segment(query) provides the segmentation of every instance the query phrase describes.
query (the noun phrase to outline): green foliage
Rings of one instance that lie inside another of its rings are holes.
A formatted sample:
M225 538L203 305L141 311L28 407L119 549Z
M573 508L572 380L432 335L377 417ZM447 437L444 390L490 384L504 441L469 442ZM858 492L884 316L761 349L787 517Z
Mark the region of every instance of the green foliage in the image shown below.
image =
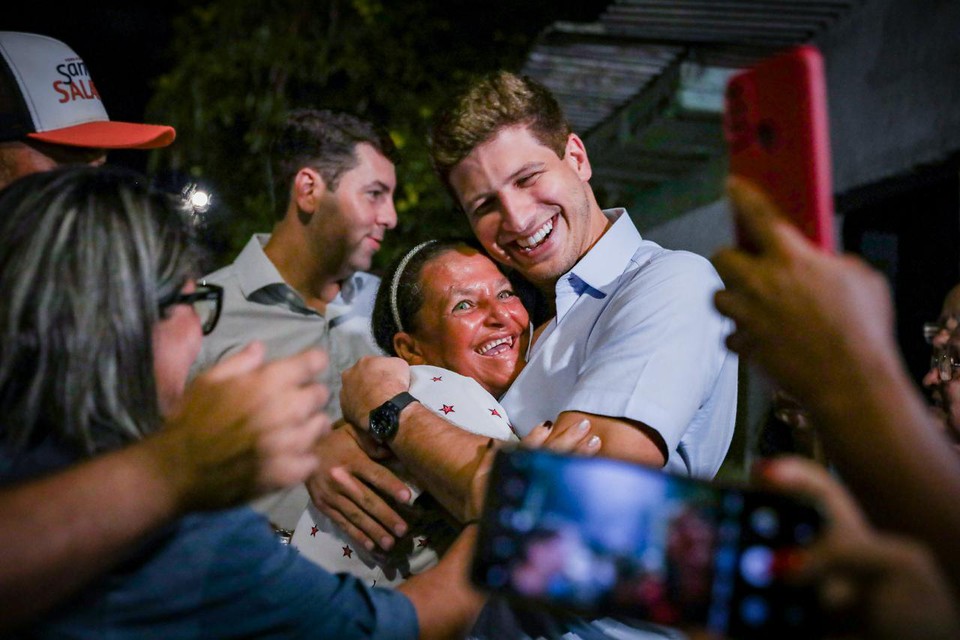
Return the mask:
M220 202L220 214L211 220L206 233L222 264L232 258L253 232L272 229L277 207L272 194L267 152L273 131L288 110L299 106L349 111L386 126L402 153L396 202L400 221L377 260L382 265L407 246L426 238L469 230L432 173L425 141L431 117L451 89L475 74L498 68L518 68L535 34L555 19L583 18L583 2L553 2L550 10L528 5L520 7L468 1L384 0L214 0L190 7L174 22L173 69L159 80L149 114L178 128L177 143L153 156L152 172L173 171L210 185Z

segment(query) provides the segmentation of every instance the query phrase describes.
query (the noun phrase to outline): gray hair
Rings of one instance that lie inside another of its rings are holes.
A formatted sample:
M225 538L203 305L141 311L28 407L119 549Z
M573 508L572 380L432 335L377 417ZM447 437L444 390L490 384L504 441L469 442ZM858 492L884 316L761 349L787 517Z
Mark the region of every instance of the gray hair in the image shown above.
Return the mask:
M147 188L145 179L127 171L107 168L70 167L20 178L0 193L0 342L0 403L4 417L3 439L20 449L50 438L88 456L141 438L160 424L152 347L152 331L159 318L159 300L175 292L199 269L187 230L169 200Z

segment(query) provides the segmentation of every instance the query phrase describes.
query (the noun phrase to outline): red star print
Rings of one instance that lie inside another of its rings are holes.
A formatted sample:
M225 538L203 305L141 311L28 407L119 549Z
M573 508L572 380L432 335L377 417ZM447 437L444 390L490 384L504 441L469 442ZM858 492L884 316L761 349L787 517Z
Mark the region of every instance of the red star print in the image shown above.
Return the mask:
M349 546L345 546L341 548L343 552L343 557L353 558L352 557L353 551Z
M432 381L437 382L442 381L442 376L439 376L431 378Z
M311 529L311 534L310 532L311 537L316 537L317 532L318 534L319 528L316 526L312 526Z
M423 537L424 538L419 538L417 544L417 548L421 548L427 546L429 543L429 538Z
M443 404L441 410L445 415L455 411L453 405L449 405Z
M501 417L502 417L498 412L496 409L489 409L489 412L490 410L492 416Z

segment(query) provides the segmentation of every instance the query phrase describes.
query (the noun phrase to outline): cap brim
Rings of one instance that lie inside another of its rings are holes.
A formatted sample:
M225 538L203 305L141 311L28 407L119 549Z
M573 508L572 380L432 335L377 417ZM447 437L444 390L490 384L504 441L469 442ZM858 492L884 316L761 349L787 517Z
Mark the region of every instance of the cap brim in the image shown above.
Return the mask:
M168 146L174 141L176 133L173 127L162 125L155 125L110 121L98 121L49 131L26 134L29 138L55 144L91 148L116 149L150 149Z

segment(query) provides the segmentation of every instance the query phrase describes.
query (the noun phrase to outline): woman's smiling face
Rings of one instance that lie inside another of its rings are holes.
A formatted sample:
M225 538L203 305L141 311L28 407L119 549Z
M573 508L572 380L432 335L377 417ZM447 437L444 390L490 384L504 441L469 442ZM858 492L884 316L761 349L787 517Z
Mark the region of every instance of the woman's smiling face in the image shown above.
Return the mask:
M526 346L529 318L526 310L507 279L490 259L473 249L463 247L439 254L423 266L420 277L423 288L423 305L416 316L416 327L409 333L398 333L394 341L398 354L412 364L426 364L443 367L476 380L496 398L503 394L523 367L522 353Z

